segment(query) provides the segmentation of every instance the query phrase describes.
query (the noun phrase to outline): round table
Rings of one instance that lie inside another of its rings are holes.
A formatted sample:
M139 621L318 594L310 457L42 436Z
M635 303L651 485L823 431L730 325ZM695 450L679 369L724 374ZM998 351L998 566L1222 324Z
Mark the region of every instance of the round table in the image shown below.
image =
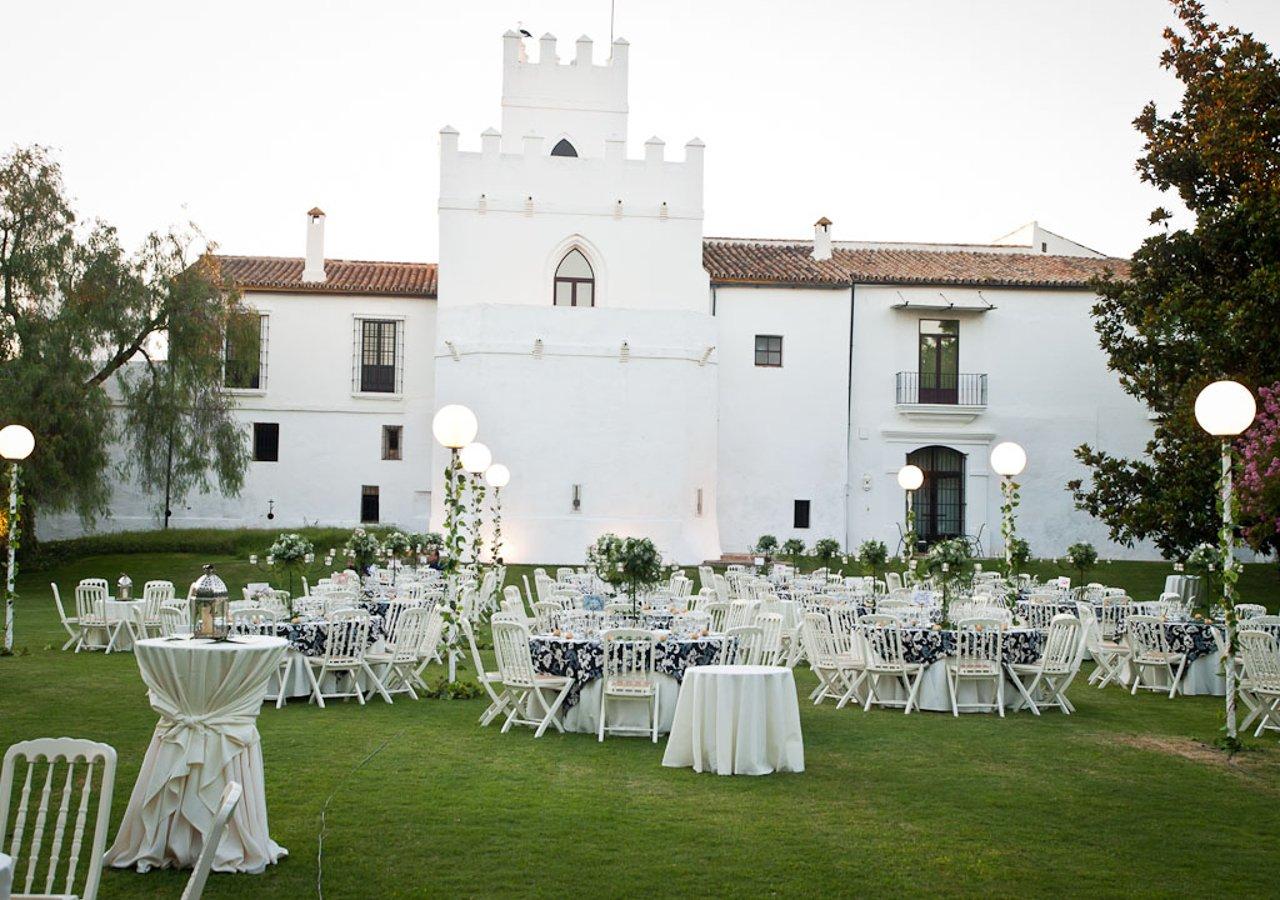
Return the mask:
M529 640L534 667L541 673L573 677L574 683L561 709L561 720L566 731L597 734L604 658L603 646L599 638L567 638L550 635L535 635ZM681 680L694 668L711 664L719 657L723 639L719 634L695 639L677 639L669 636L657 642L654 665L658 694L659 733L666 733L670 728ZM641 727L647 720L648 711L643 703L626 703L610 708L610 723L625 727Z
M225 643L199 639L147 639L135 643L135 656L153 708L160 716L115 839L103 860L115 867L135 867L142 873L153 867L190 867L195 863L227 782L240 782L244 792L219 846L212 868L224 872L259 872L288 853L269 837L260 742L256 722L267 682L280 666L288 642L279 637L239 636Z
M668 767L692 767L696 772L711 771L721 774L761 775L776 772L802 772L804 768L803 742L795 684L791 670L784 667L712 665L689 670L682 685L662 764Z

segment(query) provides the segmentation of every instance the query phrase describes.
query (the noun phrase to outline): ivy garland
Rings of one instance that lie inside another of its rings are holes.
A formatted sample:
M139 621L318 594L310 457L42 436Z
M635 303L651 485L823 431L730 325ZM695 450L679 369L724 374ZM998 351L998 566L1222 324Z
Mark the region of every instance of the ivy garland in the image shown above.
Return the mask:
M445 530L441 567L446 577L446 589L443 601L438 607L444 626L444 639L446 646L446 660L449 664L451 677L456 674L455 661L460 652L458 647L460 602L459 565L464 547L464 540L461 530L465 509L462 495L465 481L465 476L460 463L458 451L453 449L444 474L445 496L444 500Z
M19 487L18 464L10 465L10 501L7 526L9 557L10 563L7 567L6 603L3 647L0 652L6 655L12 654L14 605L17 597L15 587L18 568L17 555L21 545L20 536L20 512L22 499Z
M1239 749L1242 745L1236 733L1236 694L1235 661L1238 648L1237 618L1235 613L1236 587L1240 574L1240 565L1234 556L1234 521L1235 505L1232 490L1232 451L1229 442L1222 441L1222 467L1218 485L1217 510L1220 518L1219 543L1221 552L1222 584L1220 607L1223 616L1226 640L1225 668L1226 680L1226 736L1223 743L1231 751Z
M471 530L471 551L472 561L478 577L480 573L482 564L481 560L483 545L482 527L483 523L483 503L486 493L485 483L480 473L471 473L469 481L472 519Z
M501 488L495 487L493 494L493 528L491 548L493 564L502 566L502 555L501 504Z

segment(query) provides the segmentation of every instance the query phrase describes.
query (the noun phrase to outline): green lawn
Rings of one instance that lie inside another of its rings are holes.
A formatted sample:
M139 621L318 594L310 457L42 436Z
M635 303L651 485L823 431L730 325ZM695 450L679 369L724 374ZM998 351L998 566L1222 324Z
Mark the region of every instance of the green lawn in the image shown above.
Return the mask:
M1222 894L1274 897L1280 870L1274 837L1280 829L1280 741L1269 735L1231 759L1207 747L1221 725L1220 698L1165 698L1089 688L1080 681L1070 694L1079 714L998 718L802 707L807 772L761 778L723 778L661 768L662 747L643 740L550 734L535 742L530 732L478 728L481 701L432 701L264 708L260 720L273 837L292 854L262 877L213 875L208 896L296 897L315 894L321 810L329 799L323 843L323 888L328 897L530 894L630 895L657 891L677 895L989 894L1002 896ZM57 580L67 601L80 577L169 578L184 586L204 561L215 561L234 591L254 573L228 556L157 553L84 558L20 577L16 657L0 658L0 746L35 736L73 735L107 741L121 754L112 827L118 822L155 722L131 655L65 654L47 583ZM107 872L103 897L178 896L187 873ZM1128 587L1139 600L1153 598L1169 568L1153 564L1113 563L1090 577ZM1278 605L1275 569L1250 565L1244 579L1244 598ZM806 694L814 678L802 667L796 681Z

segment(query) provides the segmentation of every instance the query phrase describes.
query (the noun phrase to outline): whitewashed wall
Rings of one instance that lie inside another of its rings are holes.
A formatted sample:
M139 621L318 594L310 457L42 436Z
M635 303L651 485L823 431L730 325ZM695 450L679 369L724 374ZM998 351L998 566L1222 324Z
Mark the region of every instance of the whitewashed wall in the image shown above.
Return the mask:
M237 392L237 416L251 442L253 421L280 423L279 462L250 462L243 491L236 497L223 497L216 491L204 495L195 493L173 507L172 527L286 527L313 524L353 525L359 522L361 486L379 485L381 521L419 529L426 528L430 504L431 416L433 411L434 373L430 349L435 345L435 301L415 298L246 292L245 304L269 316L267 388L260 392ZM357 396L352 390L354 317L404 318L406 354L402 394L394 397ZM98 530L130 530L160 527L161 497L144 496L133 481L120 478L113 492L111 516L97 523ZM82 533L81 523L75 515L45 516L40 523L42 537L53 538ZM381 426L403 425L402 461L381 460ZM266 519L273 499L275 519ZM113 448L118 459L125 450L119 446Z
M732 287L715 288L719 368L719 476L721 541L726 552L745 552L761 534L771 533L782 541L795 536L811 546L817 538L832 537L844 542L846 527L845 511L847 400L850 294L849 290ZM783 367L758 367L753 363L756 334L783 336ZM811 501L811 520L809 529L793 529L794 500Z

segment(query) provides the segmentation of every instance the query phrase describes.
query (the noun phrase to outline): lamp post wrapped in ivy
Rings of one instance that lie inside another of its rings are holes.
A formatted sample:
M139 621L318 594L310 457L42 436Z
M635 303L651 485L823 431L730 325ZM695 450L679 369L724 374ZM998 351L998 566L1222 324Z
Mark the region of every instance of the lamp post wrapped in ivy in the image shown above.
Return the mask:
M456 680L457 639L459 631L458 614L460 608L457 581L458 565L463 549L463 539L461 533L461 520L464 513L462 494L465 484L465 476L459 460L459 450L473 441L478 431L478 422L473 412L464 406L451 404L441 408L433 418L432 432L438 442L450 450L450 457L444 473L444 552L441 565L446 577L445 601L440 608L442 617L447 627L445 632L450 683Z
M8 535L4 638L4 652L13 652L13 625L16 567L16 554L19 538L19 495L18 491L19 463L27 458L34 449L35 441L29 429L21 425L9 425L0 430L0 456L11 462L8 520Z
M510 480L510 472L507 466L499 463L494 463L485 472L485 481L493 490L492 523L493 521L491 552L493 563L497 565L502 565L501 496L502 489L508 485ZM496 588L501 591L501 584Z
M897 482L906 493L906 531L904 535L904 561L914 555L917 541L915 530L915 518L913 506L913 500L914 492L922 486L924 478L923 472L919 467L912 464L906 464L900 469L897 475Z
M1027 461L1026 453L1021 446L1013 442L1002 442L992 449L990 459L992 469L1001 476L1002 503L1001 508L1002 517L1001 528L1007 578L1012 581L1014 577L1013 567L1014 545L1016 535L1015 512L1019 502L1019 484L1011 480L1024 471Z
M1234 529L1232 479L1232 452L1229 438L1238 436L1252 424L1257 411L1254 397L1246 387L1234 381L1224 380L1207 385L1198 395L1193 408L1197 422L1208 434L1221 438L1221 462L1219 510L1221 518L1219 537L1222 565L1222 588L1220 604L1224 620L1226 653L1226 719L1227 743L1234 748L1237 744L1235 657L1237 646L1237 636L1235 608L1236 596L1235 586L1239 576L1239 565L1234 556Z
M460 452L459 459L468 477L468 485L471 501L471 562L479 578L483 543L483 503L485 495L485 483L481 477L492 461L492 454L487 445L477 441L464 446Z

